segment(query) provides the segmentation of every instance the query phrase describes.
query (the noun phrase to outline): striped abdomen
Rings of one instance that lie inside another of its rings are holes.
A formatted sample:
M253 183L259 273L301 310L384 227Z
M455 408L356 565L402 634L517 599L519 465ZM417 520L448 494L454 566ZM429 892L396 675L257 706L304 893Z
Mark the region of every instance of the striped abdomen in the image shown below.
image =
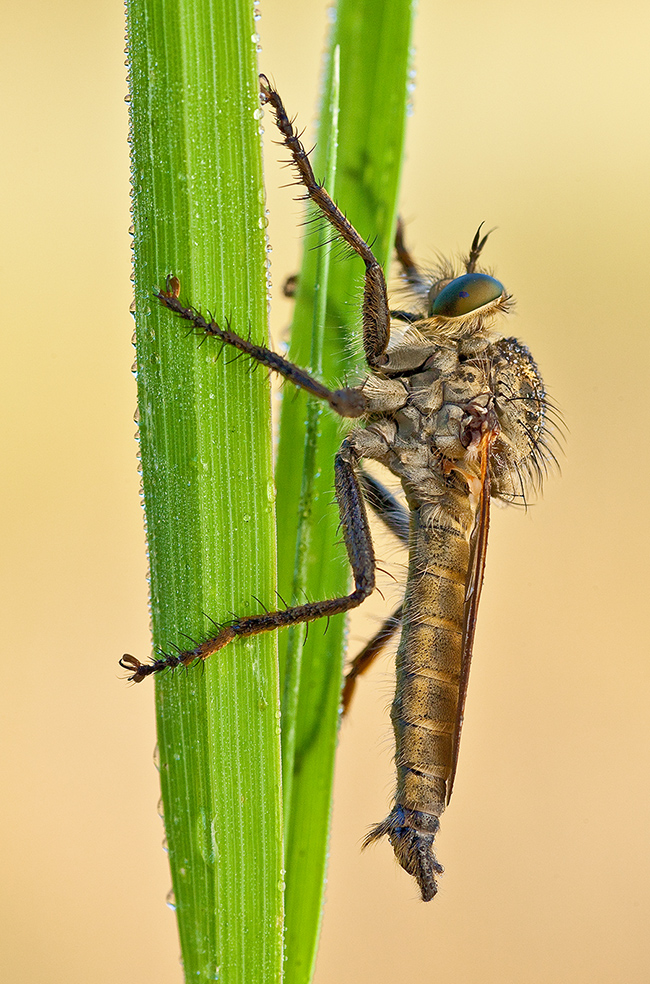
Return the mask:
M367 843L387 833L400 865L417 879L424 901L430 900L437 891L435 875L443 871L433 853L433 841L447 800L459 695L465 589L469 563L469 531L435 525L421 526L421 509L415 509L411 515L409 573L403 611L403 630L397 656L397 684L391 713L396 741L397 786L394 806L388 818L371 831Z

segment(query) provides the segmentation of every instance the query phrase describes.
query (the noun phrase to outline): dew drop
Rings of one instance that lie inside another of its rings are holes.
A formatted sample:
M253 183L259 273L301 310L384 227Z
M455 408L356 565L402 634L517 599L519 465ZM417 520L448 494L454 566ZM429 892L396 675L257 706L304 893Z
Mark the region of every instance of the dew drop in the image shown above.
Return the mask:
M173 889L170 889L166 897L166 904L172 911L176 911L176 900L175 895Z

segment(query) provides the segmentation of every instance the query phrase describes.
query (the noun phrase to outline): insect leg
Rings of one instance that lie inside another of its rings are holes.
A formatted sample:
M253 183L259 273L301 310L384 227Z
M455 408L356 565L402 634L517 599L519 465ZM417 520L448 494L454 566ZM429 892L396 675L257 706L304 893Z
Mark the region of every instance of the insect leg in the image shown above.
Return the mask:
M282 288L283 295L287 298L294 299L297 293L298 281L298 274L291 274L286 279ZM409 323L413 323L423 318L420 313L409 312L404 310L396 310L390 309L390 315L391 319L398 319Z
M410 520L408 512L397 498L379 481L364 471L359 472L359 481L365 497L375 514L397 538L404 546L408 547L409 539L409 528Z
M143 664L134 657L127 654L119 662L124 668L135 671L129 680L139 682L152 673L181 665L188 666L200 659L204 660L235 639L339 614L358 606L373 591L375 583L375 559L363 497L355 472L357 457L349 438L345 439L335 458L335 487L344 538L354 577L354 590L347 596L304 604L282 610L237 619L221 627L215 636L188 651L164 656L148 664Z
M290 274L283 283L282 291L284 296L290 299L294 299L297 293L298 281L298 274ZM413 323L421 319L422 315L419 313L410 312L402 310L396 310L390 309L390 315L391 319L398 319L409 323Z
M400 216L398 218L394 243L396 255L401 268L402 276L412 290L415 296L424 298L428 293L430 285L427 279L420 270L405 243L404 234L404 225ZM412 324L422 319L425 312L421 311L391 310L391 318L400 320Z
M422 315L418 313L401 310L395 310L391 309L390 313L391 319L397 319L405 322L409 324L413 324L422 319Z
M425 281L417 265L405 243L404 236L404 225L400 216L397 222L395 237L395 249L398 260L402 269L402 273L407 282L415 286L420 286L424 285Z
M408 546L409 528L409 514L396 497L379 481L362 470L359 474L359 481L365 497L375 514L400 541L404 546ZM356 679L368 670L372 664L400 627L402 616L402 605L400 605L389 618L384 621L376 634L354 659L346 674L342 694L342 708L344 715L349 708L356 684Z
M345 676L341 699L342 713L346 714L349 708L356 685L357 678L368 670L377 657L392 638L401 626L403 605L400 605L389 618L384 621L376 634L367 644L364 648L354 659Z
M208 321L194 308L183 305L179 299L180 285L178 278L172 276L168 278L165 291L157 291L156 295L162 304L180 317L192 324L197 331L207 337L214 337L246 354L259 363L276 372L313 396L325 400L335 412L344 417L359 417L365 412L367 401L361 389L349 388L330 390L306 371L269 349L252 343L233 332L228 325L223 329L213 320Z
M384 273L370 247L355 229L324 188L316 180L306 151L286 112L280 96L272 87L265 75L260 75L261 102L270 104L275 115L275 120L309 198L320 210L339 235L363 260L366 267L363 309L363 341L366 360L371 367L383 366L387 360L385 353L390 337L390 319Z

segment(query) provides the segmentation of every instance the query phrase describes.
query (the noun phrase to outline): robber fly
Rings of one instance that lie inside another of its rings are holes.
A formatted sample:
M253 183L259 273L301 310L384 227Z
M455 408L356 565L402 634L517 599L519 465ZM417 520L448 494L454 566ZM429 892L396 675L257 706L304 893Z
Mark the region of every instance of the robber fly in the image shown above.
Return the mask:
M269 105L306 193L338 235L364 261L363 344L369 372L361 386L332 390L273 351L253 344L180 302L180 282L173 276L157 295L160 302L202 334L229 344L326 403L339 415L359 421L343 441L334 461L335 487L344 538L354 577L354 589L349 595L234 620L197 647L181 653L163 654L146 664L127 654L121 661L135 683L156 672L205 659L235 639L341 613L357 607L375 588L375 557L363 498L410 549L405 601L353 663L346 680L342 702L347 708L356 680L401 623L396 691L391 714L396 740L397 787L390 815L369 833L366 844L386 834L401 866L416 878L425 902L437 894L436 876L443 871L433 852L433 842L453 787L487 543L490 499L525 502L529 489L538 487L551 460L552 412L539 371L525 345L497 334L494 322L511 308L512 298L500 282L480 268L479 260L487 238L479 227L461 273L445 263L432 278L424 276L406 248L400 227L396 241L397 255L414 303L410 311L390 311L384 272L370 249L314 176L309 159L278 94L261 75L261 102ZM376 480L360 470L362 458L381 463L402 482L408 511Z

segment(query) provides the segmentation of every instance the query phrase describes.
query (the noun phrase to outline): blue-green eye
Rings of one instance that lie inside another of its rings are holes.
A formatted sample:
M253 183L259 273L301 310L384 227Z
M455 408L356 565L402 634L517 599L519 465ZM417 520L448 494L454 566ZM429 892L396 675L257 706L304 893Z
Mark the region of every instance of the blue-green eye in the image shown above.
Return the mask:
M477 273L471 273L459 277L451 281L434 299L430 309L430 315L451 318L459 317L470 313L496 300L506 292L503 286L498 280L488 275Z

